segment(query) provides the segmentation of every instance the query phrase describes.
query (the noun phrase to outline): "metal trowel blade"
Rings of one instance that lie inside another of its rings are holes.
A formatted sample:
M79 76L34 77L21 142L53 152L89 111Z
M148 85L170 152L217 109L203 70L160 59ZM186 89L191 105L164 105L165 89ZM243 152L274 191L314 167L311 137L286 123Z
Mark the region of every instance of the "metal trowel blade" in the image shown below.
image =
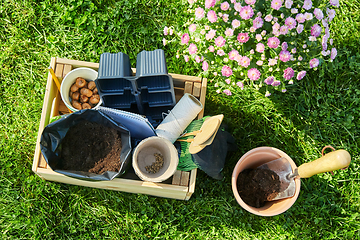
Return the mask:
M280 182L280 190L277 196L271 200L269 201L280 200L278 199L288 198L294 196L295 192L295 180L293 179L288 179L287 176L293 172L291 165L287 159L283 157L280 158L269 162L268 162L258 167L260 169L269 169L273 171L279 176Z

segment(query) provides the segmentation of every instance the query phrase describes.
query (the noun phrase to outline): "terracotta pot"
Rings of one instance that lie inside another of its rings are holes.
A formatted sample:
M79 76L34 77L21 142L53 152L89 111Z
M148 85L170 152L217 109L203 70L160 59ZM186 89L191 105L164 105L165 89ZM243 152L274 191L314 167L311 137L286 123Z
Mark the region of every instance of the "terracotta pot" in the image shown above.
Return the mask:
M239 205L249 212L261 216L274 216L282 213L289 209L295 202L298 197L301 183L299 178L295 179L296 190L294 196L290 198L267 202L264 207L258 208L252 207L246 204L241 198L238 192L237 187L237 180L239 173L246 169L253 169L269 161L277 159L281 157L285 157L289 161L291 165L293 170L297 167L293 160L285 153L278 149L271 147L259 147L249 151L242 156L236 165L233 171L232 178L232 187L233 193Z

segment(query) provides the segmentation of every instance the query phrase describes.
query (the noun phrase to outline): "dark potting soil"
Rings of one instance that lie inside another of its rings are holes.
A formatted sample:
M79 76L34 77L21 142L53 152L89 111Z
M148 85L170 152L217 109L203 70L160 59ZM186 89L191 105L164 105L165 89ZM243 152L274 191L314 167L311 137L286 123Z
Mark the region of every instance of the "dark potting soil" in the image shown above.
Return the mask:
M63 167L62 165L62 170L71 170L89 172L97 174L101 174L107 171L119 172L121 164L120 159L121 147L122 149L121 140L121 136L117 130L104 126L100 124L87 121L84 121L71 127L63 140L61 154Z
M280 183L279 177L274 171L267 169L246 169L239 174L237 181L237 188L240 196L243 201L247 204L253 207L259 208L265 205L266 202L272 199L279 193L281 181Z

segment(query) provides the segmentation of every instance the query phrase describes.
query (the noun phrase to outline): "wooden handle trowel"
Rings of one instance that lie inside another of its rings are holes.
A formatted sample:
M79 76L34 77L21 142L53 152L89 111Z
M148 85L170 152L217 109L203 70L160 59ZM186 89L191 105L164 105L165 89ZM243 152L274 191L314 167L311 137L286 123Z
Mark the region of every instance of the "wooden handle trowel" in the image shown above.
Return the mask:
M295 183L294 178L298 177L303 178L308 178L314 175L321 173L328 172L348 167L351 161L351 157L349 153L345 150L337 150L327 154L316 160L308 163L304 163L293 171L290 164L287 159L283 157L266 163L258 167L260 169L269 169L275 172L279 176L280 180L280 190L276 197L270 200L271 201L277 200L294 196L295 192Z

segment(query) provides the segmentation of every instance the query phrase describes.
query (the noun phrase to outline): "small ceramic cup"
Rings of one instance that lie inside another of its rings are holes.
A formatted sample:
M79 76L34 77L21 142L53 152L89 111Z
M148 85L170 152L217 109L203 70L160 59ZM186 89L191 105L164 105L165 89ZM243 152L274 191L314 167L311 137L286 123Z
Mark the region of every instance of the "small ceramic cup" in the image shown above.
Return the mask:
M66 106L73 112L78 111L78 109L74 108L71 103L71 99L69 95L70 90L71 86L75 83L76 79L76 78L81 77L88 81L94 81L96 80L98 75L97 71L93 70L94 69L83 67L78 68L74 69L68 73L62 81L60 89L61 97ZM100 100L98 104L93 108L95 108L101 105L102 101Z

